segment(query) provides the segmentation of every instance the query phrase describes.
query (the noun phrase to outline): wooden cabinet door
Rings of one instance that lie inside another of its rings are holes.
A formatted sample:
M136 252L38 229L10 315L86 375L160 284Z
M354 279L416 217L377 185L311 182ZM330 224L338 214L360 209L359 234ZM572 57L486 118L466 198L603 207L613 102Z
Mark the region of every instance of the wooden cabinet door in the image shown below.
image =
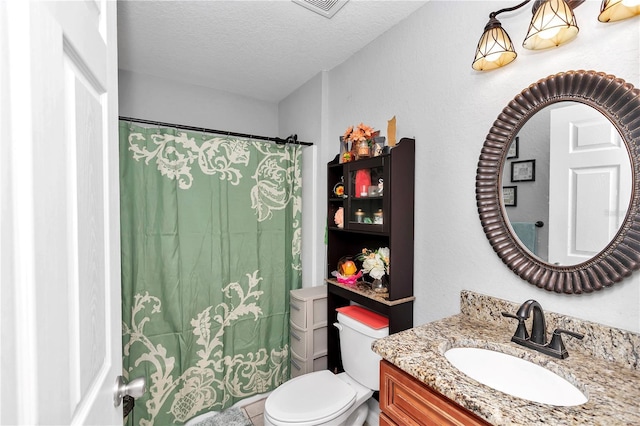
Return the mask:
M406 426L446 425L465 426L485 426L489 424L472 413L440 394L434 391L417 380L391 364L383 360L380 367L380 391L381 425L385 423L381 419L386 416L384 420L389 424L396 424Z
M387 416L383 413L380 413L379 420L379 426L399 426L394 422Z

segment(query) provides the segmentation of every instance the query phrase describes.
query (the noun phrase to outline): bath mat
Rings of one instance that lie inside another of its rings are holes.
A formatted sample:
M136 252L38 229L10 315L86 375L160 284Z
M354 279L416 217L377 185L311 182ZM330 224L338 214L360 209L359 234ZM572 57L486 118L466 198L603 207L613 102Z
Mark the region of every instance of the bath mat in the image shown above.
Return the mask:
M240 408L232 407L217 413L210 413L207 415L201 415L191 421L202 419L196 423L188 422L189 425L194 426L252 426L252 422L248 419Z

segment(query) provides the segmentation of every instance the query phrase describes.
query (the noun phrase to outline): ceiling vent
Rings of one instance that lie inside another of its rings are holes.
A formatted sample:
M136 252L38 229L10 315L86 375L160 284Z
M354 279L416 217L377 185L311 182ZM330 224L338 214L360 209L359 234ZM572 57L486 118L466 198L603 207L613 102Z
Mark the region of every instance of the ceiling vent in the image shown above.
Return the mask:
M295 3L306 8L323 16L330 19L349 1L347 0L291 0Z

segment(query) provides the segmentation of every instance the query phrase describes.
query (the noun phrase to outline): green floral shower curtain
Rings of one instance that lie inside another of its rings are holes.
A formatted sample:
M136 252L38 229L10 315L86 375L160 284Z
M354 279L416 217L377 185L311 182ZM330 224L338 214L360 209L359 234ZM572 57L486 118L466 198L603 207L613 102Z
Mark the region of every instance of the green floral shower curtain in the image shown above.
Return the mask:
M147 377L147 393L137 401L131 420L140 425L181 424L196 415L225 408L246 397L273 389L289 377L289 289L300 288L301 150L299 146L280 146L266 142L164 128L144 128L120 121L121 218L124 378Z

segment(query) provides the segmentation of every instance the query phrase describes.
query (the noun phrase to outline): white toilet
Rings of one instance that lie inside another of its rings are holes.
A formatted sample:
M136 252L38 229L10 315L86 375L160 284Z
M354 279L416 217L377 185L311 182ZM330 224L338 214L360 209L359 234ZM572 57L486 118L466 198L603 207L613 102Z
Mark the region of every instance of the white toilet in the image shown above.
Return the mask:
M265 402L264 415L264 426L362 426L366 419L368 410L367 401L379 387L379 362L381 358L370 349L373 341L388 335L388 327L375 329L338 311L338 322L334 324L339 330L342 361L345 372L335 375L327 370L319 371L303 375L286 382L271 393ZM351 307L360 310L359 315L366 309L358 307Z

